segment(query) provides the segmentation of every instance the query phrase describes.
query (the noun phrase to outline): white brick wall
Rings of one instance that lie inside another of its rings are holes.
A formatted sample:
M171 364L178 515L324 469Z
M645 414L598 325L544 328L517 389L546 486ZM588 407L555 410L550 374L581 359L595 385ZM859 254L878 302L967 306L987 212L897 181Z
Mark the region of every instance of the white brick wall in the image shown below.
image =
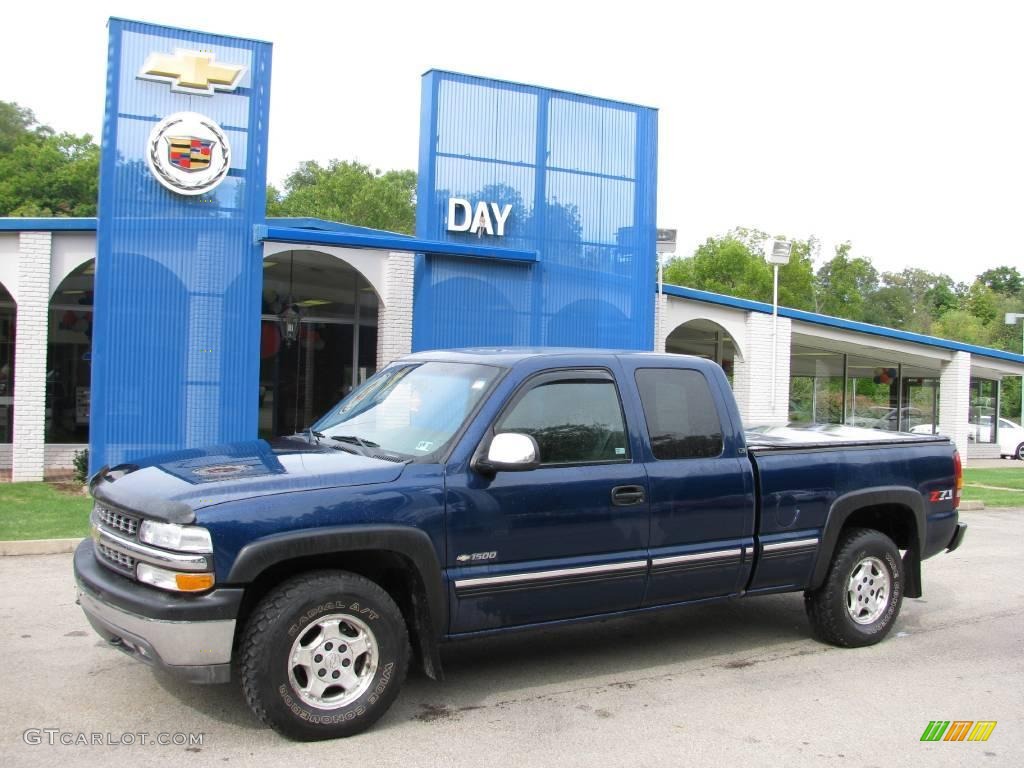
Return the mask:
M45 467L48 474L52 470L56 470L60 471L73 469L75 453L88 449L88 444L61 444L51 443L45 445L44 453L45 457Z
M19 238L18 291L15 356L14 443L12 477L14 481L43 480L45 457L44 445L46 373L50 277L52 250L52 232L21 232Z
M748 312L746 319L744 346L745 358L735 360L733 388L739 410L744 423L748 426L767 425L784 425L788 420L791 340L791 321L787 318L778 318L778 326L776 384L776 403L773 411L771 381L773 325L773 316L758 312Z
M969 456L969 411L970 399L971 355L965 352L955 352L952 360L943 365L940 376L939 422L939 432L952 438L966 467Z
M668 296L661 293L655 294L654 316L655 320L654 325L654 336L652 349L656 352L661 353L666 351L665 343L670 330L665 328L668 300Z
M410 253L393 252L388 255L385 267L383 305L379 310L377 364L378 369L411 351L413 306L414 255Z

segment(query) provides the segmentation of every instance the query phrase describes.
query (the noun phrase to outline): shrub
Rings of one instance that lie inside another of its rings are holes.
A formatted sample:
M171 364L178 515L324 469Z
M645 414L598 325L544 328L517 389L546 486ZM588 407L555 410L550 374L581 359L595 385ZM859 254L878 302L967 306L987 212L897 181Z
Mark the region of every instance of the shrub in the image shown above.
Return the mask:
M73 460L74 476L74 481L84 485L88 479L89 454L88 449L75 452Z

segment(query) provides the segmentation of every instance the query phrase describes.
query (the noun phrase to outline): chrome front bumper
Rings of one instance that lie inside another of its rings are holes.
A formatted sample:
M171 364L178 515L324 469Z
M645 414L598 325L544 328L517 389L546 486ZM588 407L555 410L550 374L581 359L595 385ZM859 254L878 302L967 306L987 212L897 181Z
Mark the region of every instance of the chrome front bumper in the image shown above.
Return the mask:
M78 601L91 625L111 645L146 663L159 667L194 682L216 683L229 681L231 656L235 625L235 620L191 622L174 622L154 620L132 614L102 602L78 585Z
M112 646L142 661L193 682L212 683L229 681L238 603L241 598L241 590L217 590L205 596L185 597L166 594L153 588L133 583L99 564L94 555L92 541L86 539L75 552L75 574L78 602L94 630Z

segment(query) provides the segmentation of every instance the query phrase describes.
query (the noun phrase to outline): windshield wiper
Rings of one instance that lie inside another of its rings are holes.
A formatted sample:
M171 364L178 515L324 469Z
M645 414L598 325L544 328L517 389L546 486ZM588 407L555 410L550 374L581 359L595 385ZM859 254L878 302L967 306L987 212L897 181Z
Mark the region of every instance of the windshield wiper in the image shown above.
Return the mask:
M361 439L360 437L353 435L333 435L332 439L340 442L353 443L365 449L374 448L380 448L379 444L368 440Z

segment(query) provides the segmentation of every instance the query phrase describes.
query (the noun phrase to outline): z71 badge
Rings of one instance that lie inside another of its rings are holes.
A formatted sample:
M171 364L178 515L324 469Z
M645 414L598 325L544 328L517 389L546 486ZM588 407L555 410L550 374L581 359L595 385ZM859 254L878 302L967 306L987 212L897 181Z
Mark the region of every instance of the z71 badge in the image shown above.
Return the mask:
M929 501L934 503L935 502L951 500L953 499L953 489L946 489L944 490L934 491L930 492Z

